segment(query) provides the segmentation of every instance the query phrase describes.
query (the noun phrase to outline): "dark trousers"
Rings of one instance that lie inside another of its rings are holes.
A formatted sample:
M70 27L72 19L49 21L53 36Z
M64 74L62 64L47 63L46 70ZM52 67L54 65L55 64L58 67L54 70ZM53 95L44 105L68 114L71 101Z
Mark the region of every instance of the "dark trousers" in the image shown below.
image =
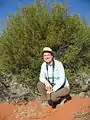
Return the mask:
M70 88L68 87L64 87L56 91L51 93L52 94L47 94L47 92L45 88L45 86L42 82L38 82L37 85L38 90L41 96L41 101L48 100L57 101L70 94Z

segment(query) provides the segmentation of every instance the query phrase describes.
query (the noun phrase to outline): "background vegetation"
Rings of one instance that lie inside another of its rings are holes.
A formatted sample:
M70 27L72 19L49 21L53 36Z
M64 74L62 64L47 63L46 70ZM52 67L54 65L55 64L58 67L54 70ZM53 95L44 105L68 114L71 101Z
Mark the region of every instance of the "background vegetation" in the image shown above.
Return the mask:
M67 76L71 86L72 92L77 92L78 94L81 90L81 88L80 84L75 81L75 79L82 78L82 74L89 75L90 70L89 68L90 54L89 50L90 46L90 27L88 27L86 22L77 15L76 14L70 15L68 13L68 8L62 4L53 4L50 8L43 4L36 2L35 4L22 7L21 8L19 12L18 12L13 16L9 16L8 20L7 21L7 25L4 29L1 36L0 37L0 76L5 76L5 74L9 75L11 74L17 76L17 80L18 84L23 84L34 90L36 89L36 85L39 79L40 65L41 67L42 59L42 51L43 47L48 46L52 48L54 50L55 54L55 58L61 61L65 67L66 75ZM5 80L3 80L4 84L7 84ZM8 85L9 84L11 79L9 79ZM6 75L5 79L8 77Z

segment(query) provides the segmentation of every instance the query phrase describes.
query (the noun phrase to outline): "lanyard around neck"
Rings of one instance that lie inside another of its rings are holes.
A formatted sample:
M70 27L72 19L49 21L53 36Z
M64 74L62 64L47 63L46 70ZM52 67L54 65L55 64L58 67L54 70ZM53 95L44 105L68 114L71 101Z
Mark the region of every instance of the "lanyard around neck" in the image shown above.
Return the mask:
M52 83L54 83L54 73L55 61L53 59L52 68ZM48 64L46 63L47 76L47 80L49 81L48 68Z

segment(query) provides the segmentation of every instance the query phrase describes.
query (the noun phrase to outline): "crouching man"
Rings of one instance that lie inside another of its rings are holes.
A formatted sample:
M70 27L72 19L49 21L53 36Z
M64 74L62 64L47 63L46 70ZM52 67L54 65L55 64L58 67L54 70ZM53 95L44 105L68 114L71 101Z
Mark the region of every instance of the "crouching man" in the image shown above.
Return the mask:
M55 59L54 58L53 52L51 48L47 47L46 47L44 48L43 49L43 58L44 62L42 64L40 74L40 78L39 76L40 81L37 83L37 87L39 92L41 95L41 99L42 105L46 105L48 104L52 106L52 108L55 108L57 104L63 101L66 102L66 101L71 99L70 94L70 88L69 83L65 75L64 67L63 66L61 62Z

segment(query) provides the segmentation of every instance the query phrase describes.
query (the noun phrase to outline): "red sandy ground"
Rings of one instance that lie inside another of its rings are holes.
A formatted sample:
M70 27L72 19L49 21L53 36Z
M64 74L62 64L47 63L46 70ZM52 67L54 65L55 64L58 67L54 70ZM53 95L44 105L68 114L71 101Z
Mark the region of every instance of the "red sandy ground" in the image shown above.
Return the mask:
M90 111L90 98L83 98L73 97L72 100L71 100L66 103L62 105L58 105L55 109L53 109L49 106L42 107L39 100L35 100L30 102L26 105L22 105L18 106L19 105L8 104L6 103L0 104L0 120L75 120L74 117L75 113L79 111L85 110L86 111ZM88 120L90 120L89 118Z

